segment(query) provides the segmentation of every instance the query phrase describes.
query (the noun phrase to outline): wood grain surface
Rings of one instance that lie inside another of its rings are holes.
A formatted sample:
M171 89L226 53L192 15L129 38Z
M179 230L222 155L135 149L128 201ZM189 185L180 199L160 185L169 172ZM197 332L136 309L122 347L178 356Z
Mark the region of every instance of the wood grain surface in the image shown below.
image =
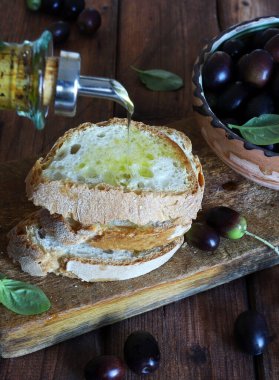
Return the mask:
M158 339L161 349L162 363L160 370L148 377L152 380L187 379L217 380L231 379L235 380L254 379L277 380L279 367L278 358L278 337L279 311L276 282L278 278L278 266L219 287L98 330L20 358L0 360L0 378L12 380L23 379L29 380L50 379L82 379L83 366L93 355L104 353L123 355L123 345L128 333L138 329L148 330ZM125 85L136 105L135 119L157 124L180 119L191 113L191 89L190 82L192 65L202 45L221 30L237 22L255 17L279 13L279 3L274 0L223 0L213 1L149 0L94 0L85 2L98 8L102 14L102 27L93 38L84 39L79 36L73 24L71 38L60 48L82 52L82 73L116 77ZM108 102L83 99L79 102L77 115L73 120L49 116L47 128L42 132L35 131L29 121L17 117L13 112L0 111L0 157L2 161L36 156L48 150L53 142L67 129L84 121L98 121L110 118L113 114L123 116L123 110ZM256 307L267 317L274 339L263 357L253 359L238 351L231 339L232 326L236 316L251 305ZM50 16L28 12L23 0L1 0L0 5L1 15L4 15L0 25L1 39L8 41L21 41L26 38L34 40L55 19ZM128 69L131 64L144 68L165 68L175 71L185 79L185 88L173 93L154 93L146 90L141 86L133 72ZM142 378L128 371L125 380L133 380Z

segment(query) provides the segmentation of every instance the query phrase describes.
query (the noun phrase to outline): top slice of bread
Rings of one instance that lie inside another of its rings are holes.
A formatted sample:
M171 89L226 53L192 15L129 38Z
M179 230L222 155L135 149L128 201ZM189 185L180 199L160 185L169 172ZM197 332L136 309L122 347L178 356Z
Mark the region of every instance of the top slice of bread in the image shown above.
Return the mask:
M34 203L48 209L52 213L60 214L65 218L69 217L85 225L96 223L107 224L119 219L139 225L145 225L152 222L171 221L178 224L188 224L194 218L201 205L204 186L204 180L201 167L198 158L192 155L190 141L183 133L174 131L169 128L148 126L137 122L132 122L128 141L127 120L114 118L106 122L96 124L86 123L75 129L70 130L61 137L49 152L45 159L39 159L29 173L26 180L27 195Z

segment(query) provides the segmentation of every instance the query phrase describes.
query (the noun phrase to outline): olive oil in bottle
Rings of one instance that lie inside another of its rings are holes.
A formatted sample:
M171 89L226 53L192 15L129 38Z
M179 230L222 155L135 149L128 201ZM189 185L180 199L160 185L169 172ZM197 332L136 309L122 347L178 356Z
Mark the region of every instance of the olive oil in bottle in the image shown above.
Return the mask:
M50 32L44 32L40 38L33 43L26 41L20 44L0 42L0 109L15 109L19 115L30 118L39 130L44 127L44 120L47 112L47 108L43 103L43 87L45 68L45 57L51 53L51 42L52 38Z
M21 44L0 42L0 109L13 109L17 111L18 115L30 118L38 129L42 129L45 124L49 104L53 103L55 114L71 117L75 116L78 96L107 99L115 101L122 105L127 111L128 127L128 136L134 107L125 88L114 79L80 75L81 59L80 54L61 50L59 57L52 57L52 34L46 30L35 42L26 41Z

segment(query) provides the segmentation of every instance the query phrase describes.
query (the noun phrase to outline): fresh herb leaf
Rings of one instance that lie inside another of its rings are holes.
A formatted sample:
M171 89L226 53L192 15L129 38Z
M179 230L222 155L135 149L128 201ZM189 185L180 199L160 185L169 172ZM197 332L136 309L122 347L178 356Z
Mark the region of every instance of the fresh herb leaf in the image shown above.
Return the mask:
M229 128L239 130L243 138L249 142L258 145L267 145L279 143L279 115L273 114L265 114L258 117L254 117L241 126L231 124L227 124Z
M20 281L4 278L0 279L0 301L5 307L14 312L18 314L25 315L32 315L39 314L46 311L50 308L51 304L49 300L43 291L39 288L31 284Z
M148 89L155 91L170 91L180 89L183 85L183 79L177 75L171 72L159 69L143 70L131 66L131 68L137 72L140 80Z

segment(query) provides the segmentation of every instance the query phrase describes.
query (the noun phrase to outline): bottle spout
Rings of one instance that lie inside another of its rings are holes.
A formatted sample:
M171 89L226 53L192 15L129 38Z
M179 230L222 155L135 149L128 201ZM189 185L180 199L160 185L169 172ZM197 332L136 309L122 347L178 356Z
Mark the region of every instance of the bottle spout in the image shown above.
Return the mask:
M118 103L122 106L132 115L134 111L134 106L132 102L129 97L128 93L121 83L115 80L106 78L96 77L80 76L79 80L78 95L99 98L110 100L114 101Z
M61 51L60 54L56 87L55 100L54 104L55 108L55 113L65 116L74 116L76 112L77 96L84 96L106 99L115 101L125 107L125 108L131 116L134 110L134 106L128 95L127 91L120 83L113 79L96 77L82 76L80 74L80 56L78 53Z

